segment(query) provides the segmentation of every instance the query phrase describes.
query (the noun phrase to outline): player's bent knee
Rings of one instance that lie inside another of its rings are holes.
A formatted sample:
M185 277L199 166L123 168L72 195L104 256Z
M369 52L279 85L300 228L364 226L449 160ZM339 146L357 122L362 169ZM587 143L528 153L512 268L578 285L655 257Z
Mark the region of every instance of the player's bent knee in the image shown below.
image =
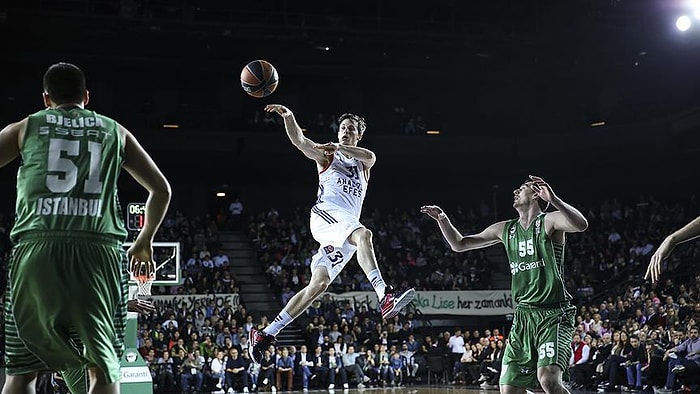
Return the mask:
M308 289L312 294L314 298L320 295L325 292L328 287L330 283L330 279L322 279L310 284L308 288Z
M557 374L545 374L540 377L539 380L541 387L547 392L551 392L557 388L562 386L561 380Z
M359 241L362 242L367 243L371 243L372 241L373 234L372 234L371 230L368 229L363 227L357 230L357 236Z

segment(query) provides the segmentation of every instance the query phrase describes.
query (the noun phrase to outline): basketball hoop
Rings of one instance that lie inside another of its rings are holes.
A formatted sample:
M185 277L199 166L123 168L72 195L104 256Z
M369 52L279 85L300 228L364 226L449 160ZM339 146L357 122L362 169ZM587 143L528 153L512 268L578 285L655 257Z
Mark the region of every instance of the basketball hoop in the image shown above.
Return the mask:
M151 270L146 269L150 263L144 262L138 262L138 268L137 275L134 276L132 272L132 280L136 281L137 289L136 296L151 296L151 289L156 277L155 272L147 272Z
M137 285L137 289L136 296L151 296L151 291L152 285L155 279L155 273L150 275L138 275L135 279Z

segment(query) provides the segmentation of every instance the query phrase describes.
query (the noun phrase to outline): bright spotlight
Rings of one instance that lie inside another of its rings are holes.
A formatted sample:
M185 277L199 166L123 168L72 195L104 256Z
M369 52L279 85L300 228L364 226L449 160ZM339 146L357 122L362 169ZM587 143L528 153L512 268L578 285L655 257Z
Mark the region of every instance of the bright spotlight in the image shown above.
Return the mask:
M676 22L676 26L678 30L684 32L688 30L691 26L691 18L685 15L680 17L679 17Z
M694 14L694 16L696 20L700 20L700 9L697 9Z

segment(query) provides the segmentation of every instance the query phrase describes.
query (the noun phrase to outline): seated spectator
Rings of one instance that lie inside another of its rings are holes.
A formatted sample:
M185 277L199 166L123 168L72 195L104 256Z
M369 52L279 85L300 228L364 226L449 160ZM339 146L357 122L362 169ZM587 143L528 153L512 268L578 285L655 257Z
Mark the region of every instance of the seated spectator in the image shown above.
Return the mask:
M312 375L311 369L314 365L313 356L307 352L307 345L301 345L299 353L295 356L296 372L302 376L302 385L303 389L307 390L309 386L309 380Z
M216 387L221 390L224 386L225 370L225 365L226 361L224 357L224 351L219 349L216 353L216 357L211 361L209 370L208 375L217 382Z
M342 355L342 359L343 367L348 377L347 373L352 373L356 378L358 382L358 388L365 388L363 383L369 381L369 377L365 376L360 366L357 362L358 357L360 357L360 353L355 353L355 348L351 345L347 347L347 352Z
M241 386L244 393L249 392L248 383L249 380L245 363L242 357L239 356L239 351L234 347L230 349L229 357L226 362L226 375L225 377L227 389L232 387L235 391Z
M645 343L646 358L647 362L641 369L642 375L647 385L654 387L660 387L665 384L666 376L666 369L663 361L664 351L653 341L648 339Z
M200 363L200 360L195 358L194 352L189 352L187 355L187 359L182 363L180 376L181 380L181 388L184 393L189 393L192 383L194 383L194 388L195 392L200 392L202 388L204 378L203 369L204 365Z
M390 361L390 374L389 374L391 381L391 385L393 386L402 384L404 375L403 370L404 372L404 363L402 358L400 354L396 352L391 354Z
M336 355L334 347L330 347L327 351L328 351L328 355L327 359L329 372L329 389L334 389L336 381L336 377L340 374L340 380L342 383L344 388L349 388L347 381L345 369L344 370L343 365L342 358L338 355Z
M276 382L275 375L276 362L272 355L270 350L264 350L263 358L260 363L260 368L257 385L261 387L267 386L268 384L272 385L273 391L276 391L275 380Z
M282 377L286 378L287 388L288 391L292 391L293 389L294 360L290 357L289 350L286 346L281 349L281 357L278 358L276 364L276 386L280 389L282 389Z
M646 347L641 345L640 341L638 336L633 334L629 337L631 349L628 359L624 364L626 370L627 380L627 388L630 390L642 390L642 368L648 361L646 358Z
M668 359L668 369L667 378L665 386L665 390L673 390L676 385L676 374L683 374L689 376L700 376L700 340L697 326L693 326L689 331L689 338L678 345L673 347L665 352L664 359ZM685 356L679 354L685 354Z

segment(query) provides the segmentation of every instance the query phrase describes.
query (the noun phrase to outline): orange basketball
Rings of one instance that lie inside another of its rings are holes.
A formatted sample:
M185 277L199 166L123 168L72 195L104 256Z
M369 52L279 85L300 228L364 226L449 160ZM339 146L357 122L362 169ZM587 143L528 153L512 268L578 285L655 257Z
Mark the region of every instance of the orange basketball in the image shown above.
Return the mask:
M243 90L251 96L258 98L266 97L273 93L277 87L278 83L278 74L274 66L270 63L264 60L254 60L246 65L241 72L240 79Z

